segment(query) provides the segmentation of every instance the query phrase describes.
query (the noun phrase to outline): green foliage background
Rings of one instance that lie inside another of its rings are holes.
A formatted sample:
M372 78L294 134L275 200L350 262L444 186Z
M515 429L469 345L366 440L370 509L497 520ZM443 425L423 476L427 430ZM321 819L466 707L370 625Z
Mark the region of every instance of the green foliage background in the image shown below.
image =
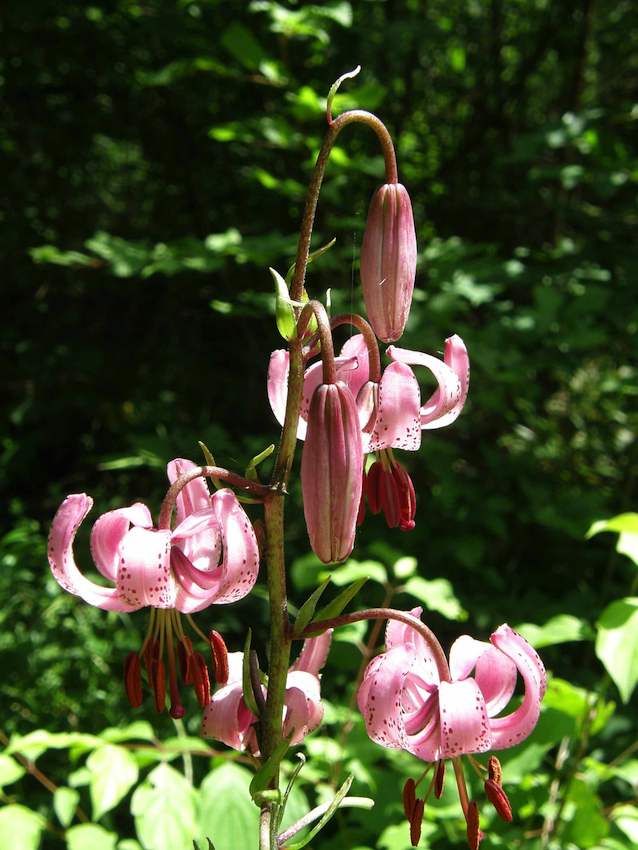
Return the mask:
M253 846L254 814L246 800L246 770L200 740L194 704L183 729L151 715L135 727L121 688L121 660L142 638L145 616L123 617L91 609L62 591L49 575L44 551L48 523L64 494L86 490L96 501L95 513L140 499L158 509L168 459L197 455L196 440L205 440L221 464L240 469L278 434L264 391L269 352L278 346L268 264L285 272L294 253L304 191L324 127L324 96L335 77L361 62L364 71L337 96L336 111L355 106L376 111L396 137L400 174L413 199L420 250L418 289L402 346L435 352L454 331L467 341L473 367L469 403L454 427L427 434L421 452L402 456L418 489L417 529L408 536L388 531L377 517L366 520L351 564L333 571L336 585L365 572L373 578L359 595L360 604L425 605L427 619L447 646L462 630L484 638L500 623L524 624L554 677L539 729L528 743L509 753L505 777L517 813L512 828L497 824L484 806L486 846L618 849L638 845L635 701L630 701L638 673L633 520L609 530L625 534L618 554L609 537L583 539L592 522L636 507L636 297L638 10L627 0L477 0L251 3L10 0L5 6L1 82L4 105L2 206L4 411L0 463L3 496L0 586L3 742L14 741L0 761L0 847L174 850L210 835L218 848ZM324 676L328 725L308 739L295 818L354 772L353 792L376 798L374 810L343 812L310 846L401 849L410 846L400 804L401 784L421 769L413 758L370 745L352 703L364 632L350 629L336 643ZM321 198L314 245L337 236L337 245L310 269L308 289L320 298L330 287L334 311L360 307L357 264L367 204L383 174L374 137L363 128L348 128L338 141ZM248 600L201 614L200 623L223 630L231 649L241 648L245 623L251 622L265 662L267 619L264 589L257 588ZM292 602L302 603L322 575L307 553L302 514L289 507ZM421 847L463 847L463 826L451 787L441 804L429 806ZM87 532L79 541L78 560L88 568Z

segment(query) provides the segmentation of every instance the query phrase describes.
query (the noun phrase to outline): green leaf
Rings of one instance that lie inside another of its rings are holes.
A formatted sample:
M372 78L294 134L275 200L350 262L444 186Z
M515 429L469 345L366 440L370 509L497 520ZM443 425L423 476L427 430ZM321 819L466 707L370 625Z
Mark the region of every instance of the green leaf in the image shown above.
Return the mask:
M289 341L296 335L296 320L294 310L290 300L289 290L285 280L274 268L270 267L269 268L275 287L275 312L276 324L279 332L284 340Z
M415 573L418 563L416 558L409 556L405 556L398 559L393 565L393 572L397 579L402 580L408 578Z
M246 468L245 477L251 480L258 481L259 479L256 469L258 465L272 455L275 449L275 445L271 444L261 452L252 458Z
M0 754L0 787L12 784L21 778L26 772L22 766L12 758L5 754Z
M616 516L608 520L603 520L593 523L586 535L587 538L606 531L619 533L615 551L628 556L638 567L638 513L625 513Z
M455 595L451 583L446 579L439 578L431 580L427 580L419 576L414 576L403 586L403 590L423 603L429 610L438 612L447 619L458 621L463 621L467 619L468 615Z
M364 576L345 589L326 606L319 611L314 617L314 621L319 621L333 618L339 616L345 608L358 592L368 579Z
M533 646L537 649L548 646L574 641L593 640L594 633L590 625L585 621L568 614L562 614L551 618L542 626L526 623L517 626L517 631Z
M282 759L289 748L289 739L287 738L279 742L279 743L269 757L256 772L252 778L249 788L250 793L252 797L261 792L267 789L269 784L277 772Z
M138 740L149 741L154 740L155 736L153 728L149 722L144 720L138 720L126 726L120 727L109 727L103 730L100 734L100 738L111 743L118 743L124 741Z
M201 798L200 833L209 836L214 843L216 850L237 850L256 847L258 833L259 811L252 801L249 790L252 775L244 767L231 763L227 763L208 773L201 786Z
M108 831L98 824L87 823L77 825L67 830L66 835L67 846L68 850L115 850L117 839L117 834Z
M33 761L48 749L54 749L77 748L82 750L94 749L103 745L103 741L99 737L87 734L77 733L53 733L43 729L38 729L26 735L12 738L6 750L7 755L18 751Z
M74 789L62 786L55 790L53 798L53 805L56 816L63 827L68 827L72 821L81 795Z
M638 681L638 598L630 597L612 602L603 612L597 623L596 654L617 686L623 702L627 703Z
M197 808L197 795L192 787L181 774L167 764L160 764L151 772L143 783L137 787L132 797L131 810L134 817L138 838L146 850L192 850L192 839L198 835Z
M285 846L286 850L300 850L308 844L330 820L338 808L341 801L347 794L354 778L351 774L345 781L336 794L326 812L304 837L297 841L291 844L287 842Z
M561 836L565 845L572 843L579 848L586 848L595 847L609 832L609 821L602 813L602 802L592 789L582 780L576 779L569 784L568 800L565 810L565 828Z
M612 822L628 837L633 844L638 844L638 807L628 804L622 804L617 806L613 807L611 815Z
M37 850L40 843L41 834L45 826L45 820L41 815L22 805L14 804L0 808L0 847L15 850Z
M330 582L329 576L320 586L316 588L307 600L303 604L299 610L294 625L294 635L300 635L311 620L314 614L318 601Z
M133 756L127 749L114 745L108 744L93 752L87 760L86 765L91 775L90 784L90 789L94 820L98 820L119 803L138 779L138 766Z
M250 653L252 634L251 628L248 628L245 640L244 646L242 670L242 679L243 699L247 706L256 716L260 716L260 712L256 702L252 687L250 675Z

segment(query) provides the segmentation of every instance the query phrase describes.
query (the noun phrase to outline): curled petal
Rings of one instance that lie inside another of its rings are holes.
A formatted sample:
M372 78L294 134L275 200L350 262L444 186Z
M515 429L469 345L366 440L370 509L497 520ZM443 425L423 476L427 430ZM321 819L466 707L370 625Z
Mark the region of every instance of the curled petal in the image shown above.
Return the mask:
M444 361L454 372L460 381L461 392L458 400L448 413L423 427L431 429L446 426L454 422L463 409L469 391L470 368L468 352L463 340L456 334L445 340Z
M75 562L73 552L73 543L79 526L92 507L93 500L85 494L74 494L67 497L57 511L51 529L48 542L48 557L52 573L57 582L67 591L79 596L90 604L103 609L129 612L142 607L144 603L136 604L122 598L116 588L105 588L85 578L80 572Z
M90 544L93 559L99 571L109 580L116 581L119 558L118 553L118 547L121 540L128 531L131 525L147 528L151 528L153 523L149 509L142 503L136 503L128 507L110 511L99 517L92 528Z
M438 388L420 409L421 428L437 428L449 424L458 416L462 407L462 385L459 377L451 366L437 358L427 354L391 346L385 352L392 360L408 364L424 366L431 371L438 383Z
M176 523L180 523L190 514L210 508L210 494L206 480L201 476L186 484L177 497L176 504ZM171 484L179 477L197 466L191 461L180 457L170 462L167 467L168 478Z
M202 736L220 741L233 748L240 751L246 749L249 741L252 724L256 722L257 718L246 706L243 699L241 680L229 684L217 691L204 709L201 730ZM233 653L238 656L242 653Z
M280 425L284 423L287 398L287 391L289 368L289 356L288 351L281 349L271 353L267 377L267 391L270 405L274 415ZM297 435L298 439L305 439L306 422L300 418Z
M186 556L199 571L212 571L219 565L222 553L222 539L216 514L209 501L209 508L189 514L172 532L172 543L177 543Z
M386 648L403 646L412 653L417 662L413 668L414 672L418 674L421 679L429 685L438 684L439 680L438 668L433 654L429 645L425 640L414 628L399 621L392 619L386 625ZM417 619L421 619L422 609L420 605L407 612Z
M337 369L337 379L345 383L356 398L360 390L369 379L369 354L365 339L362 334L356 334L346 341L341 350L339 356L335 361Z
M228 603L244 597L253 587L257 578L259 567L259 552L253 526L234 493L226 487L216 492L211 499L222 536L223 551L218 592L215 603Z
M453 681L464 679L476 668L474 677L485 699L488 716L493 717L507 705L513 695L517 679L516 667L512 660L489 643L476 640L467 635L463 635L454 642L450 651L450 670Z
M290 668L290 671L304 671L318 677L318 672L322 669L326 661L330 647L333 629L329 629L319 636L315 638L306 639L303 644L301 652L297 659Z
M483 752L491 748L492 742L486 708L482 693L474 679L469 678L458 682L441 682L439 686L439 703L441 730L441 750L443 758L451 758L466 753Z
M319 679L314 675L308 672L298 670L288 673L285 697L286 714L284 718L283 731L284 737L292 734L291 745L299 744L306 736L320 725L324 712L320 697L320 686Z
M522 677L525 685L525 693L521 705L513 713L501 718L496 718L491 721L494 749L503 749L518 744L532 732L538 720L540 709L540 703L546 691L546 676L545 669L537 653L523 638L505 623L491 635L490 642L513 661Z
M402 716L401 699L404 683L414 657L400 645L374 658L367 666L362 683L357 694L357 703L364 717L368 735L374 741L388 748L401 748L405 746L405 733Z
M120 596L129 604L137 608L147 605L158 608L170 608L175 606L176 591L175 584L170 568L170 531L149 530L134 526L122 539L118 547L119 563L117 586Z
M421 443L421 427L420 391L415 375L410 367L400 362L393 362L384 370L379 387L378 415L370 440L369 451L376 451L386 448L396 448L408 450L417 450Z

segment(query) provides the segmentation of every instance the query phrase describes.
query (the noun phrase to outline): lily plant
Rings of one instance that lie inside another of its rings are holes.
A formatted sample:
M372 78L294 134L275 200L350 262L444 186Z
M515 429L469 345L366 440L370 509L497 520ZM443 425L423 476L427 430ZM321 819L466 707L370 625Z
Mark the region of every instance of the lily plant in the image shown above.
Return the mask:
M338 87L360 69L337 79L327 99L327 129L308 188L295 262L287 281L275 271L277 326L287 346L272 353L267 371L267 396L281 432L269 482L259 481L256 466L269 452L253 459L243 475L216 465L207 449L204 466L179 458L168 463L169 486L155 523L148 507L138 502L100 515L89 538L94 565L108 585L89 580L77 567L73 551L75 535L93 504L85 493L70 494L56 511L47 552L53 576L64 589L96 607L126 614L149 608L148 630L141 647L131 652L124 663L125 692L133 709L142 707L144 678L156 708L180 719L187 709L180 685L192 686L203 713L202 733L246 754L257 768L250 790L260 810L259 850L303 847L341 805L370 806L373 800L346 796L348 782L329 804L318 806L282 832L280 825L288 794L280 789L280 764L290 747L298 745L322 723L321 672L328 665L333 630L358 621L387 621L385 647L369 664L358 687L357 700L370 739L384 747L404 750L429 766L419 778L407 780L402 798L412 845L418 846L425 801L442 794L446 761L452 762L469 846L476 849L482 837L477 801L470 799L461 758L484 777L485 796L506 821L513 818L496 755L483 764L474 756L513 746L528 736L536 724L546 685L543 663L528 643L505 624L494 630L487 643L462 634L447 653L421 617L422 610L370 609L342 614L357 588L348 589L317 614L317 604L325 585L315 591L290 622L284 542L284 510L298 441L302 443L301 482L304 515L310 546L325 564L348 558L364 525L366 510L383 514L389 527L408 531L416 527L416 492L409 473L393 452L419 450L423 432L452 425L464 409L469 387L469 356L462 338L453 333L445 340L443 357L389 345L383 366L378 341L397 343L408 322L417 266L416 232L409 193L399 181L393 140L381 120L369 112L354 109L333 118L332 103ZM385 161L385 181L372 198L361 250L361 282L367 317L349 313L330 317L325 306L305 291L314 218L325 170L337 136L350 124L362 124L376 134ZM248 639L242 651L228 652L224 638L214 628L202 629L192 617L215 605L231 605L253 589L263 558L270 611L268 670L262 670ZM356 331L335 357L332 331L346 323ZM423 368L437 381L434 392L422 399L418 376ZM525 688L521 704L506 713L519 676ZM194 646L194 639L210 648L211 666ZM298 658L290 664L292 642L304 641ZM422 797L416 790L430 770L431 779ZM315 823L303 840L299 831Z

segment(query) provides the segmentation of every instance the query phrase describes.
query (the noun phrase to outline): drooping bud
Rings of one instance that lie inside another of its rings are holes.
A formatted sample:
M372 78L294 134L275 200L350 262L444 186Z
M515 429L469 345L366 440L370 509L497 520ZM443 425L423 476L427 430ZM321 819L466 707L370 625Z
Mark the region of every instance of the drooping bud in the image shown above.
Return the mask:
M479 822L479 815L478 804L474 801L469 802L466 814L466 832L468 844L470 850L478 850L483 834L480 829Z
M439 759L435 771L433 790L434 788L434 795L436 799L440 799L444 790L445 772L445 761Z
M132 652L126 657L124 668L124 678L126 694L129 702L133 708L137 708L141 706L143 697L142 692L140 658L137 652Z
M307 431L301 463L301 477L305 519L312 548L323 563L340 562L349 555L353 548L362 487L363 457L360 427L355 401L351 392L345 384L338 382L320 384L313 394L309 410Z
M511 822L513 817L511 805L507 795L502 786L492 779L487 779L484 784L486 795L494 807L501 819L507 822Z
M369 320L378 338L387 342L397 341L402 334L409 314L416 273L417 248L411 201L405 188L400 182L382 185L375 193L370 205L361 253L361 276L363 295Z
M214 630L209 631L209 643L210 643L214 677L218 686L223 686L227 684L229 676L229 668L227 647L221 634Z
M413 847L417 847L420 841L425 802L423 799L418 799L415 803L410 823L410 839Z
M366 479L366 496L371 512L375 514L383 512L387 525L392 528L398 527L405 531L415 528L416 495L411 479L404 467L390 456L382 461L375 461L368 471Z

